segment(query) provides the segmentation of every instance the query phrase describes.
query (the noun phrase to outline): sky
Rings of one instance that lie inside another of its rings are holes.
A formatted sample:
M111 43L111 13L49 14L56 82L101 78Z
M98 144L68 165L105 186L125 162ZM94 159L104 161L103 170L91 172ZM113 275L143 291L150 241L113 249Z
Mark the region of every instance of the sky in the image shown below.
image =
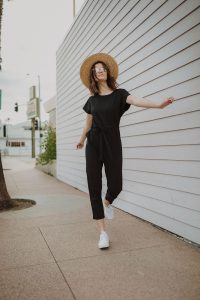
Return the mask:
M4 4L1 39L1 43L2 71L0 71L0 88L2 91L2 108L0 111L0 119L2 123L16 124L27 120L26 109L26 105L29 98L29 88L34 85L38 86L40 80L41 113L41 117L42 121L48 119L48 115L44 112L43 103L52 97L56 94L56 52L73 23L73 0L4 0ZM75 0L76 16L77 17L81 8L84 4L85 0ZM16 101L19 106L19 111L15 113L14 108Z

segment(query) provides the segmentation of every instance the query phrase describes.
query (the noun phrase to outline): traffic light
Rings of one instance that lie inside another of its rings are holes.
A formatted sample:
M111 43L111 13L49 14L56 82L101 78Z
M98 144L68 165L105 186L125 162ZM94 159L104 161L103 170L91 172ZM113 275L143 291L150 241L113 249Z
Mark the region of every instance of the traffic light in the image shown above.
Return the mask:
M4 126L3 124L3 137L7 137L6 129L7 129L5 124Z
M38 120L35 120L35 130L38 130Z
M18 103L16 101L14 109L17 113L18 111Z

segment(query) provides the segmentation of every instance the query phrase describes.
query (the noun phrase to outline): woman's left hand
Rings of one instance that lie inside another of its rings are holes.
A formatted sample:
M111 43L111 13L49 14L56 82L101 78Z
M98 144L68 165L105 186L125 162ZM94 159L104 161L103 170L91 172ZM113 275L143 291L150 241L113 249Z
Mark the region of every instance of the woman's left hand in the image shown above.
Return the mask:
M158 107L163 108L173 103L175 99L173 98L175 97L170 97L166 99L160 104L160 106Z

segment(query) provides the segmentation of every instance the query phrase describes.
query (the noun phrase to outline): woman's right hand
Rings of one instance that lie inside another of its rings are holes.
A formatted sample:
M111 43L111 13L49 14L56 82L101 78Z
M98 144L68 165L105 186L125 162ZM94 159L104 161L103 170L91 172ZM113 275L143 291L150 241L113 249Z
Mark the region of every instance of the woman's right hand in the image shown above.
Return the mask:
M76 146L77 151L78 149L82 149L84 146L84 142L79 142Z

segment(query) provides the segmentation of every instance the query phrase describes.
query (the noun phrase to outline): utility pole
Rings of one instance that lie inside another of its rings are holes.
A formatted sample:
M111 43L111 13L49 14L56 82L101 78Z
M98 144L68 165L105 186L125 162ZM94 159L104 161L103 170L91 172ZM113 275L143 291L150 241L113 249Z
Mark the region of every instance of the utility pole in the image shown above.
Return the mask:
M10 118L8 118L5 120L7 123L4 128L5 132L4 132L6 139L6 149L8 146L8 148L6 152L9 156L9 136L8 132L9 126ZM8 127L7 125L8 123Z
M38 116L37 114L38 120L38 126L39 124L38 129L39 139L39 143L40 155L42 151L42 139L41 128L42 124L41 119L41 96L40 81L40 75L37 75L38 83L37 82L38 98L38 111L37 109ZM32 75L28 73L26 75L28 76Z
M75 0L73 0L73 18L75 18L75 13L76 15L75 8Z
M35 118L32 118L31 121L31 125L32 129L31 131L32 135L31 133L32 137L32 158L35 158Z
M41 103L40 94L40 75L38 75L38 95L39 109L38 107L39 111L38 115L39 121L38 123L39 127L38 126L39 139L40 153L41 155L42 146L41 127L42 123L41 125L41 105L40 101Z
M27 115L28 119L31 119L31 132L32 150L32 158L35 158L35 124L36 119L38 116L39 106L39 102L37 97L36 96L36 86L32 86L31 88L30 86L30 92L29 101L27 107Z

